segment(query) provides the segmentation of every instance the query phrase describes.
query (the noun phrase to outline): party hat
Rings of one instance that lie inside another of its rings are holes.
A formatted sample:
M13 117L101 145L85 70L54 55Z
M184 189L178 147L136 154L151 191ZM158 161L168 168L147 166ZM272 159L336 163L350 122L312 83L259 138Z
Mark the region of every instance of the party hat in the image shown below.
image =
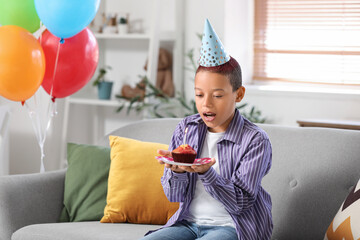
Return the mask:
M206 67L211 67L221 65L229 61L230 57L225 50L222 43L214 30L211 25L208 19L206 19L205 22L203 35L202 40L202 44L201 48L200 53L199 65Z

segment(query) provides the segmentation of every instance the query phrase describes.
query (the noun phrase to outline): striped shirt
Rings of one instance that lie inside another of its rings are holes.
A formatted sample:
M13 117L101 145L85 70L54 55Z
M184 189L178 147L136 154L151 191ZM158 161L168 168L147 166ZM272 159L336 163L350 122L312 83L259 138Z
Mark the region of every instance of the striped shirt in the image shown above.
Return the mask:
M172 202L180 202L180 206L178 210L169 220L164 227L172 225L178 221L189 218L189 209L190 203L194 195L197 177L201 180L207 192L213 197L222 203L230 215L234 222L239 240L262 240L271 239L272 229L273 228L271 210L272 205L270 195L262 188L261 183L262 178L267 174L271 166L272 152L270 141L266 133L261 129L242 116L236 108L234 116L226 131L224 136L217 144L218 151L220 170L220 175L211 167L206 173L199 175L196 173L175 173L166 167L161 181L166 197ZM184 128L188 127L187 139L187 143L197 151L197 158L201 155L202 146L207 131L207 127L201 118L199 113L185 118L178 124L173 134L169 149L171 151L183 143Z

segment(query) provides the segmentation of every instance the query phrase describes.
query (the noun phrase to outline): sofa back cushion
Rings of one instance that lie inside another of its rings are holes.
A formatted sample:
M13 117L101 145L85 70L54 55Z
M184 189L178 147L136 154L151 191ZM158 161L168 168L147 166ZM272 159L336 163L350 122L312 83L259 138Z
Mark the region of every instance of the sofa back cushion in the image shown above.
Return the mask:
M273 204L272 210L274 227L273 232L273 239L323 239L325 233L340 205L359 178L360 168L360 131L320 128L310 128L290 127L262 124L258 125L268 133L273 149L273 160L271 169L268 175L264 177L262 184L266 191L270 193Z

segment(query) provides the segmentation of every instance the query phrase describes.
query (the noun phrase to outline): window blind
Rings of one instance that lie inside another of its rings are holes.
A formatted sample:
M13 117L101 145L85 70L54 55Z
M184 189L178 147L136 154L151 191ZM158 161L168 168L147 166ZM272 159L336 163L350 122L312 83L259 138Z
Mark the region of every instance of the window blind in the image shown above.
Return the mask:
M253 79L264 80L274 80L300 82L325 83L333 84L360 85L360 0L255 0L254 55L254 70Z

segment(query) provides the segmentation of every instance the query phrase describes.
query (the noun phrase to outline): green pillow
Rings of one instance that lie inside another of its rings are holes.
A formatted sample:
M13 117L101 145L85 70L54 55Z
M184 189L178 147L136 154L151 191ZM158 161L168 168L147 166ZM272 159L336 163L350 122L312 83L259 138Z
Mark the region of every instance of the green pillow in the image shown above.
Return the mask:
M68 167L65 179L65 186L63 206L59 221L62 222L68 222L91 221L100 220L103 216L106 203L108 176L110 165L110 147L104 147L80 144L68 143L67 148L67 153Z

